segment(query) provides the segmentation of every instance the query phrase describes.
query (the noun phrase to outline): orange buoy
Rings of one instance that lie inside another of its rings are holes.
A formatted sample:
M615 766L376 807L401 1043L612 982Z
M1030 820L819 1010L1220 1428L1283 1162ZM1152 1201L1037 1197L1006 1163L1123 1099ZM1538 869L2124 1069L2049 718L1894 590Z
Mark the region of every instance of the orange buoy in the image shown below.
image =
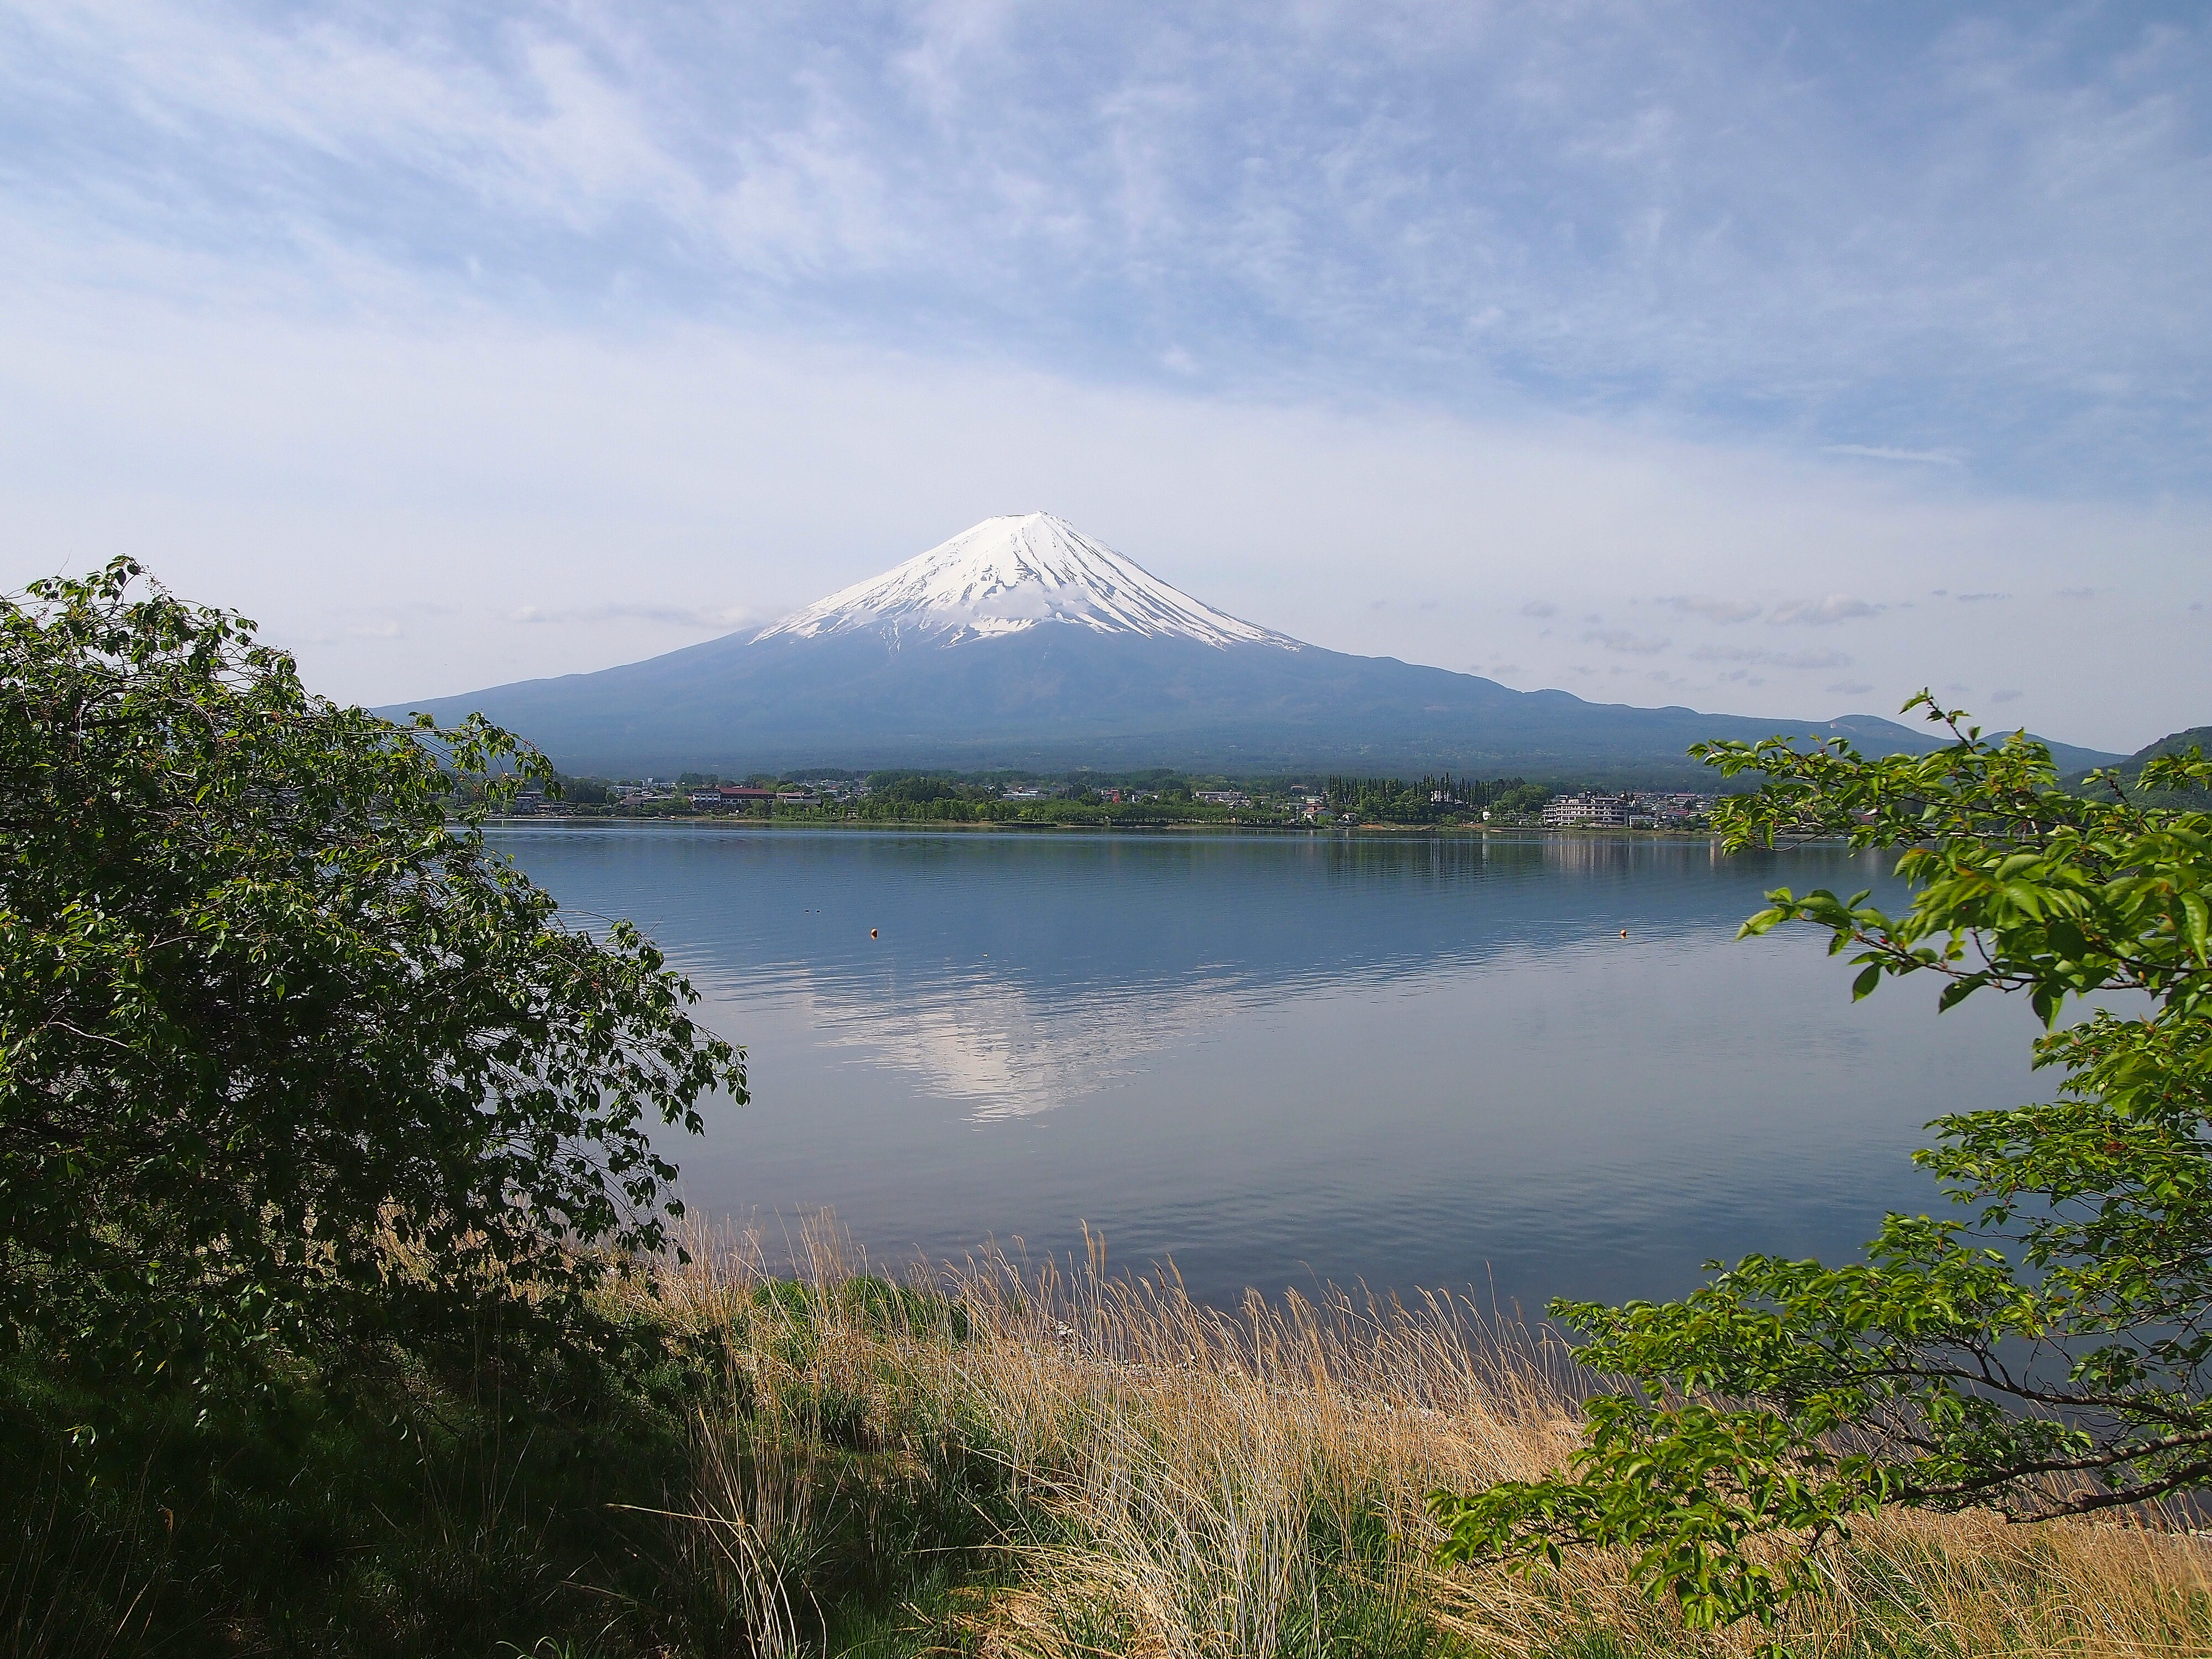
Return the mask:
M872 939L878 938L878 930L875 928L871 928L870 933L870 936Z
M1625 939L1629 937L1629 931L1625 927L1620 930L1620 937Z

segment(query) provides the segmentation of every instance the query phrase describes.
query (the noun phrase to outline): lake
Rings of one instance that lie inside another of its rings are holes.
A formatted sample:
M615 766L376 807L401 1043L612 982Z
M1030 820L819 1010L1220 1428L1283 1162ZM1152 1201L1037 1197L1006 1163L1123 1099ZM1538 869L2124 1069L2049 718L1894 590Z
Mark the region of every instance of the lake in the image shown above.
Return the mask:
M1806 928L1737 943L1735 930L1775 884L1899 896L1882 859L1826 848L1728 858L1702 842L1624 838L941 833L571 823L496 829L489 838L580 918L632 918L702 990L706 1022L748 1048L752 1103L714 1103L703 1139L671 1138L695 1212L789 1224L825 1207L878 1259L958 1256L989 1239L1036 1253L1079 1251L1087 1222L1123 1267L1173 1261L1195 1294L1219 1300L1326 1279L1392 1289L1452 1286L1534 1310L1553 1295L1614 1298L1680 1293L1708 1258L1758 1250L1848 1257L1893 1207L1922 1212L1940 1200L1909 1157L1939 1111L2022 1103L2046 1086L2027 1067L2035 1024L2025 1007L1987 994L1937 1018L1935 982L1893 984L1854 1006L1848 969Z

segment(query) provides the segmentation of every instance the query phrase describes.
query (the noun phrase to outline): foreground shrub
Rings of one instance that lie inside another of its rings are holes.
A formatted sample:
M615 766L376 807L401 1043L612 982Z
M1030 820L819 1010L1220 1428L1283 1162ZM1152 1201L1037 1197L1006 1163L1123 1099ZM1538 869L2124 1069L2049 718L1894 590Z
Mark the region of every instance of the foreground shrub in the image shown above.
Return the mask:
M1753 1255L1680 1303L1554 1305L1553 1314L1593 1335L1582 1361L1639 1386L1591 1402L1589 1437L1567 1473L1434 1498L1451 1558L1558 1565L1571 1546L1626 1548L1646 1589L1673 1593L1692 1626L1776 1617L1784 1602L1820 1583L1820 1558L1761 1540L1827 1539L1887 1504L1941 1510L1985 1508L2019 1520L2127 1510L2212 1485L2212 815L2142 805L2118 777L2093 774L2087 794L2063 788L2044 747L2018 734L1993 744L1923 697L1956 740L1927 757L1864 760L1840 741L1802 748L1783 740L1703 746L1723 775L1764 774L1759 793L1723 800L1716 822L1731 848L1798 836L1846 836L1856 848L1897 848L1912 906L1894 917L1855 896L1777 890L1746 934L1800 921L1829 930L1832 953L1854 952L1858 997L1892 977L1921 975L1941 982L1940 1009L1987 988L2022 994L2048 1027L2072 997L2121 998L2039 1042L2036 1063L2066 1073L2056 1103L1938 1118L1941 1143L1917 1158L1948 1187L1954 1218L1891 1215L1862 1263L1838 1267ZM2142 787L2166 792L2212 781L2212 766L2195 750L2146 764Z
M501 764L542 775L543 762L491 726L407 730L307 693L290 661L236 617L182 605L120 560L88 580L43 582L0 607L0 1354L56 1356L83 1382L90 1426L125 1389L240 1385L330 1360L335 1382L388 1352L480 1340L489 1329L567 1343L595 1340L585 1296L614 1262L663 1246L672 1168L647 1139L653 1121L699 1128L696 1102L716 1085L744 1097L740 1056L685 1014L694 993L631 928L617 924L597 937L562 924L551 899L445 817L455 774L483 781Z

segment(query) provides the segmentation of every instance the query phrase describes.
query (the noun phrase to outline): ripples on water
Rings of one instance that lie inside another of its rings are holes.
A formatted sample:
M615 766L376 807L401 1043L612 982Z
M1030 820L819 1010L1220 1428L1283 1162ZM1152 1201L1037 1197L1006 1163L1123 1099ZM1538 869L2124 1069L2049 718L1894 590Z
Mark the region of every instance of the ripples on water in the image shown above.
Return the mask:
M1936 1112L2030 1099L2027 1012L1986 999L1935 1019L1934 987L1896 986L1853 1006L1845 970L1810 933L1733 942L1768 886L1888 889L1886 861L1831 848L1725 859L1701 843L1616 839L930 834L563 824L499 830L492 839L573 910L636 920L706 994L708 1022L749 1047L755 1103L711 1112L708 1137L675 1146L696 1210L793 1216L825 1205L878 1254L955 1255L990 1237L1064 1251L1089 1221L1124 1264L1173 1258L1197 1293L1218 1297L1325 1278L1394 1287L1475 1283L1508 1300L1675 1293L1694 1281L1700 1260L1756 1249L1841 1256L1871 1233L1883 1207L1930 1208L1937 1196L1908 1159Z

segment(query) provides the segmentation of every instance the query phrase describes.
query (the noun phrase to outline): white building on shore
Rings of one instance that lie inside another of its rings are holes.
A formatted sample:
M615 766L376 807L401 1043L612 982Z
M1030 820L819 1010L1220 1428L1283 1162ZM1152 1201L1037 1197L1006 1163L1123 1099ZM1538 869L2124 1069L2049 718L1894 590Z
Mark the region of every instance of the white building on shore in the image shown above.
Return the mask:
M1626 828L1629 823L1632 804L1629 795L1586 793L1557 798L1544 805L1540 821L1547 827L1575 826L1597 828Z

